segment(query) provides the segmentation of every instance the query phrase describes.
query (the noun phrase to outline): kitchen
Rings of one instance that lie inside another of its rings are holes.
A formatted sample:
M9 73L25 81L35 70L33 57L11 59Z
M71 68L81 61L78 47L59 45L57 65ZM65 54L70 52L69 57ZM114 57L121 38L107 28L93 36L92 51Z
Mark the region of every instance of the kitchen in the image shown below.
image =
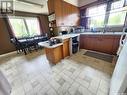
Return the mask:
M126 23L127 19L127 0L44 0L43 8L41 4L43 2L40 0L34 2L30 0L16 0L16 12L12 15L8 14L8 18L0 18L1 26L0 28L2 32L1 36L0 63L0 77L1 81L0 92L1 95L16 95L20 93L22 95L46 95L110 95L122 95L127 94L127 90L126 61L127 54L126 50L127 46L127 27ZM33 5L35 9L31 10L31 5ZM21 9L20 5L24 6L24 9ZM28 8L26 11L25 7ZM44 12L41 11L44 10Z

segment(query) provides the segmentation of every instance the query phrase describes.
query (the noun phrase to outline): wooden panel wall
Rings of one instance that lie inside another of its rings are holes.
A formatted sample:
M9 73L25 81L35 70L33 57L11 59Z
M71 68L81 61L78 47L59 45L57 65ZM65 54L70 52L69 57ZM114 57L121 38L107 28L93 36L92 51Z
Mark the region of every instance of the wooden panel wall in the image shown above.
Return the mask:
M0 18L0 54L7 53L15 50L14 46L13 45L12 43L11 45L9 34L7 29L6 24L3 18Z

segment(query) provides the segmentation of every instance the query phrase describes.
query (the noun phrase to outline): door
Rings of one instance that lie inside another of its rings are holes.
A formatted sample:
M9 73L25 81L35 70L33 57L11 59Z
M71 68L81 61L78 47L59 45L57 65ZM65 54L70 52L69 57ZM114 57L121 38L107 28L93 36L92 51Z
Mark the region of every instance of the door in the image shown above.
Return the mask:
M123 94L127 87L127 42L126 42L120 53L116 66L114 71L113 74L111 81L110 87L110 91L109 95L123 95L122 92Z

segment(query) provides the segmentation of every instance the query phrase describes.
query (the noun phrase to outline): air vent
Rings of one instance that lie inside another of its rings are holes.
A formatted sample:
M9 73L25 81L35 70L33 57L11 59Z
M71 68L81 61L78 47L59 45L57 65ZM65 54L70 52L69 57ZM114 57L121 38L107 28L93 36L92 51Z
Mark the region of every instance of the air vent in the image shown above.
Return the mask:
M41 4L40 4L29 1L25 0L16 0L25 4L34 5L42 7L45 5Z

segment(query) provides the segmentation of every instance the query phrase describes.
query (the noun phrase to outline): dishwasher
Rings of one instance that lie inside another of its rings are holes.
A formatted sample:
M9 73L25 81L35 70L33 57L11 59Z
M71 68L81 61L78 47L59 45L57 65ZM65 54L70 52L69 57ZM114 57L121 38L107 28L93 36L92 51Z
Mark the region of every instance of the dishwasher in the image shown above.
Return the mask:
M77 53L79 50L79 36L75 36L71 38L70 39L70 53L71 55Z

